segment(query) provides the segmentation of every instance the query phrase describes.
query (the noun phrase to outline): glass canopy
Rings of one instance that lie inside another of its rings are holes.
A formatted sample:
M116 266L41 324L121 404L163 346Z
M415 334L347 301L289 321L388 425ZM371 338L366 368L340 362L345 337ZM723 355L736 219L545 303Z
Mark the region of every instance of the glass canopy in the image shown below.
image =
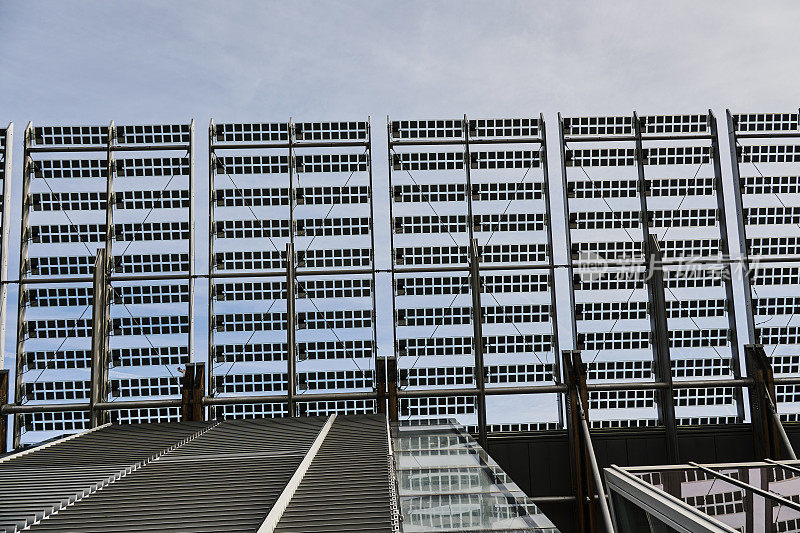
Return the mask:
M462 427L452 419L442 420L402 422L392 430L396 481L400 506L402 532L480 531L559 533L553 524Z
M800 533L800 465L797 461L775 462L768 460L764 462L717 465L700 465L696 464L655 467L606 468L606 475L618 530L666 533L679 532Z

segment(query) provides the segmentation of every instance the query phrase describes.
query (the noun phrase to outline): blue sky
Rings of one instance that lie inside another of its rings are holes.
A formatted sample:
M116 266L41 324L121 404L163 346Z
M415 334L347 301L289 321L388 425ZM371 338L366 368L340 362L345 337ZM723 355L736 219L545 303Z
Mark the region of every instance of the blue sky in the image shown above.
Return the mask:
M386 177L385 118L428 118L470 116L534 116L543 111L552 140L557 111L567 115L693 113L713 108L719 118L727 106L736 111L789 111L798 109L799 2L689 1L661 2L608 1L600 2L380 2L102 2L48 1L16 2L0 0L0 123L15 121L18 134L29 120L43 124L162 123L196 121L199 143L196 161L200 189L205 182L205 132L210 118L220 121L349 120L373 117L376 183L382 183ZM378 240L386 242L388 224L380 225L386 203L377 206ZM13 366L13 325L7 337L6 366ZM18 182L13 183L12 219L19 219ZM202 238L198 241L198 272L205 272ZM21 149L17 138L13 177L19 176ZM12 251L8 268L14 279L18 260ZM557 153L551 155L552 175L559 176ZM11 290L8 303L13 318L17 295ZM17 226L13 226L10 250L18 246ZM378 187L375 198L385 198L385 188ZM377 265L386 267L386 256Z

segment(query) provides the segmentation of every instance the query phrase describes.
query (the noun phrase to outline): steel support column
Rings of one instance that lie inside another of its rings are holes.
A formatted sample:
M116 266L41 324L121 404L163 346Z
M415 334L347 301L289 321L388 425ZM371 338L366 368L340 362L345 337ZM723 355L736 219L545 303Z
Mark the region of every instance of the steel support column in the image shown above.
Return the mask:
M3 156L3 163L4 169L2 189L2 230L0 236L0 348L5 354L5 342L7 311L8 262L8 247L10 220L10 190L12 170L13 126L10 122L5 132L5 150ZM0 359L0 369L3 368L3 361Z
M729 139L732 173L734 184L734 206L736 210L737 229L739 245L740 262L742 266L742 283L744 292L745 314L747 329L747 338L744 344L753 344L757 342L752 299L751 272L748 253L743 202L742 197L739 161L739 149L736 131L736 125L730 110L726 110Z
M375 409L376 413L385 415L387 411L386 405L387 395L387 385L386 380L387 370L386 366L387 364L386 357L381 357L376 359L375 374L373 385L376 395L376 400Z
M668 461L672 464L680 463L677 435L677 426L675 412L673 383L669 342L669 332L666 311L666 300L664 288L663 268L661 264L662 255L658 246L657 237L651 233L645 243L645 248L648 259L647 265L646 278L648 292L650 324L654 337L655 379L668 385L656 392L659 418L665 429Z
M677 440L677 429L674 405L674 393L672 387L672 371L668 336L669 332L666 315L666 298L664 288L662 257L656 235L650 234L649 213L647 202L649 187L645 172L646 159L642 136L642 126L638 114L633 112L633 127L635 139L635 155L637 170L638 195L640 206L640 226L642 230L642 241L645 263L645 275L648 297L648 310L653 350L655 380L668 384L666 388L659 390L656 395L660 423L664 426L666 434L667 456L670 462L674 464L679 462L679 456Z
M376 372L376 409L378 413L386 414L390 421L396 422L398 419L398 396L397 392L398 382L397 360L395 356L382 356L377 359Z
M94 267L92 315L91 362L90 397L90 410L89 414L91 429L109 422L108 412L95 409L96 404L108 401L109 385L108 369L109 363L109 346L108 341L109 319L109 307L111 287L109 281L110 261L105 249L98 249Z
M209 365L208 370L208 390L211 396L216 396L216 389L214 381L214 371L215 365L220 363L215 352L214 341L215 322L214 317L214 301L216 297L213 276L216 269L214 246L215 231L214 224L214 212L216 204L215 191L216 155L214 151L215 133L215 125L212 118L209 125L208 187L209 214L208 219L208 267L209 275L207 281L207 289L208 293L207 306L208 340L207 344Z
M577 503L576 523L578 531L614 533L610 512L589 431L588 411L587 368L583 362L579 351L564 351L562 367L568 389L566 394L567 420L573 488Z
M24 390L23 385L23 376L26 370L26 362L24 350L24 344L27 333L26 315L27 293L25 282L29 265L28 255L30 232L29 226L31 201L30 194L31 174L34 170L34 163L30 154L33 132L33 124L29 122L23 134L23 161L21 201L20 255L19 268L18 307L17 324L16 357L14 393L14 403L19 404L23 403ZM23 421L23 415L19 413L14 413L13 438L12 446L16 450L21 444L21 436Z
M194 166L195 144L195 123L193 118L190 123L190 131L188 155L189 159L189 174L188 178L189 198L188 214L189 222L189 241L188 245L189 251L189 259L188 296L188 327L187 344L188 362L194 362L194 348L195 326L194 321L195 281L194 277L195 271L195 216L194 205L195 185ZM210 204L208 209L211 210Z
M717 119L709 108L707 121L709 125L711 140L711 157L714 170L714 185L717 203L717 219L720 230L721 251L725 260L729 260L731 256L725 206L725 198L721 165ZM730 262L725 262L721 265L726 298L726 311L728 320L729 342L731 353L731 372L734 378L742 378L742 367L740 357L739 344L733 287L732 268ZM737 410L737 419L740 423L744 421L745 410L742 387L734 387L734 394ZM740 192L737 185L737 190L741 201Z
M288 416L292 417L296 415L295 403L296 389L296 354L295 321L295 274L294 251L293 243L289 242L286 246L286 318L287 366L287 372Z
M203 399L205 395L205 363L190 363L186 365L182 381L181 416L181 421L205 421L205 407L203 403Z
M754 380L749 389L750 397L750 409L755 449L758 457L778 460L783 458L782 445L785 449L785 455L792 459L796 459L795 453L781 422L776 409L776 394L775 383L769 358L761 345L747 344L744 349L748 375Z
M2 413L2 408L9 404L9 369L2 369L0 372L0 454L4 453L8 451L8 415Z
M482 310L481 297L482 285L479 268L479 253L477 240L473 239L469 245L470 275L472 302L473 341L474 361L474 375L477 391L476 401L477 405L478 431L479 435L478 442L484 449L488 449L486 411L485 376L484 352L482 328Z
M554 382L562 382L562 376L560 360L558 355L560 348L557 312L557 301L555 273L554 241L552 219L552 212L548 160L547 156L546 125L543 116L540 112L539 123L541 140L540 149L540 157L543 173L543 195L545 206L546 225L548 245L548 288L550 296L550 318L552 326L551 344L551 350L554 354L553 369ZM564 420L562 395L556 395L559 426L563 426ZM568 225L564 231L569 232Z
M580 352L565 349L561 366L564 370L564 380L567 386L567 391L565 401L567 413L567 434L569 438L569 447L570 469L572 476L572 488L577 504L575 516L576 529L583 532L596 530L594 526L594 506L589 502L594 501L595 492L589 479L583 442L583 434L581 426L581 418L587 416L581 407L584 399L588 402L588 393L585 386L586 382L586 368L580 361Z
M470 275L469 275L472 299L473 348L474 360L474 378L477 390L476 403L478 434L478 442L486 450L488 445L487 436L486 401L485 390L486 368L484 364L484 350L482 328L482 315L481 298L482 284L479 264L480 260L480 249L474 236L473 189L471 178L471 169L470 130L474 128L465 114L463 118L462 129L464 144L464 163L466 186L465 194L467 205L468 250Z

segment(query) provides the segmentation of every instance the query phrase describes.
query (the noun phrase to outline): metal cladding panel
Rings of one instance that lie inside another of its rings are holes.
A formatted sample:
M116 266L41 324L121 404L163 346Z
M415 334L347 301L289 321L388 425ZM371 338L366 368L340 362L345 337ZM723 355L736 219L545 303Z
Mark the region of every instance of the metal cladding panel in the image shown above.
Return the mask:
M68 503L73 501L114 477L122 474L136 465L157 455L208 427L209 423L148 424L148 426L109 426L0 462L0 491L3 495L3 502L0 508L0 531L15 531Z
M114 531L256 531L304 457L326 420L321 418L225 421L213 425L208 431L89 496L32 527L33 531L58 531L71 530L107 532ZM146 431L150 425L140 426Z
M334 422L308 470L277 525L275 532L309 532L326 533L355 531L364 532L392 532L392 503L387 426L384 417L373 415L369 416L338 416Z

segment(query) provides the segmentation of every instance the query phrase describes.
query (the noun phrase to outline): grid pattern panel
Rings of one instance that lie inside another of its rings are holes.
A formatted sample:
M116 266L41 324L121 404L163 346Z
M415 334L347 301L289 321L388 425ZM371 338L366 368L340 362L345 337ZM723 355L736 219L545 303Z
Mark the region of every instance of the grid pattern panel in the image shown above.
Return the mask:
M548 268L551 260L545 162L538 141L544 127L540 119L520 118L478 119L467 120L393 121L389 123L390 151L390 203L396 351L402 388L422 390L444 387L476 387L472 293L469 269L470 237L477 240L479 265L494 269L481 271L482 340L487 387L552 383L555 370L554 321L551 297L552 277ZM401 415L410 418L454 416L465 425L476 424L476 396L410 398L401 400ZM487 424L493 427L520 422L520 416L530 424L547 424L559 418L556 401L538 413L513 416L487 398ZM493 143L489 151L479 144L484 140Z
M737 347L729 335L732 317L728 314L726 266L698 264L697 259L712 260L720 258L726 250L720 230L719 178L714 172L710 115L660 115L639 117L638 124L630 117L564 117L564 186L566 190L577 345L589 367L590 381L656 380L658 371L646 261L645 235L653 235L662 259L683 264L662 268L672 379L733 378ZM592 420L600 427L616 427L634 420L638 424L659 423L654 391L604 391L591 394ZM705 390L681 389L675 403L678 418L698 418L726 414L734 401L714 402L702 400ZM637 130L641 135L641 158L637 157Z
M24 324L24 338L17 351L18 390L32 393L29 399L45 401L56 399L67 402L88 398L93 305L92 279L96 254L103 247L110 255L110 273L108 346L110 359L108 397L142 398L178 395L177 367L189 361L191 273L190 255L193 226L191 214L193 124L165 125L71 126L36 126L27 137L32 147L49 147L47 153L25 152L32 162L26 168L25 194L31 200L22 204L28 214L21 250L21 279L38 278L39 282L20 291L20 319ZM48 437L40 431L69 431L81 428L86 417L46 413L16 426L22 443ZM150 413L162 420L165 415L158 410L127 413L125 420L146 421ZM167 273L180 276L172 281L150 280L146 276ZM65 276L84 278L84 282L46 283ZM137 281L121 281L132 274ZM82 387L55 385L80 383ZM43 383L55 388L40 390Z
M305 391L322 389L337 392L370 388L374 354L374 290L372 226L372 185L369 123L363 121L211 125L210 239L211 255L209 291L212 297L209 307L212 393L221 395L242 394L285 394L289 393L288 327L295 338L294 361L296 368L294 383L298 412L321 413L327 407L300 401ZM227 417L278 416L287 412L286 403L219 407L218 413ZM298 272L293 287L294 315L288 314L286 245L294 246L293 265ZM362 412L368 407L374 408L374 401L339 405L348 413ZM364 274L334 275L342 268L363 270Z
M752 304L748 310L753 326L753 342L764 345L765 352L771 359L775 376L794 376L800 361L800 336L798 332L798 303L800 299L798 254L800 242L800 153L793 139L782 138L777 135L798 134L798 113L741 113L732 116L735 134L736 163L733 176L738 177L738 190L737 201L741 201L745 249L752 271L746 284ZM778 410L783 414L796 413L800 404L800 396L794 394L794 387L788 386L778 392ZM743 133L749 134L753 137L739 137Z

